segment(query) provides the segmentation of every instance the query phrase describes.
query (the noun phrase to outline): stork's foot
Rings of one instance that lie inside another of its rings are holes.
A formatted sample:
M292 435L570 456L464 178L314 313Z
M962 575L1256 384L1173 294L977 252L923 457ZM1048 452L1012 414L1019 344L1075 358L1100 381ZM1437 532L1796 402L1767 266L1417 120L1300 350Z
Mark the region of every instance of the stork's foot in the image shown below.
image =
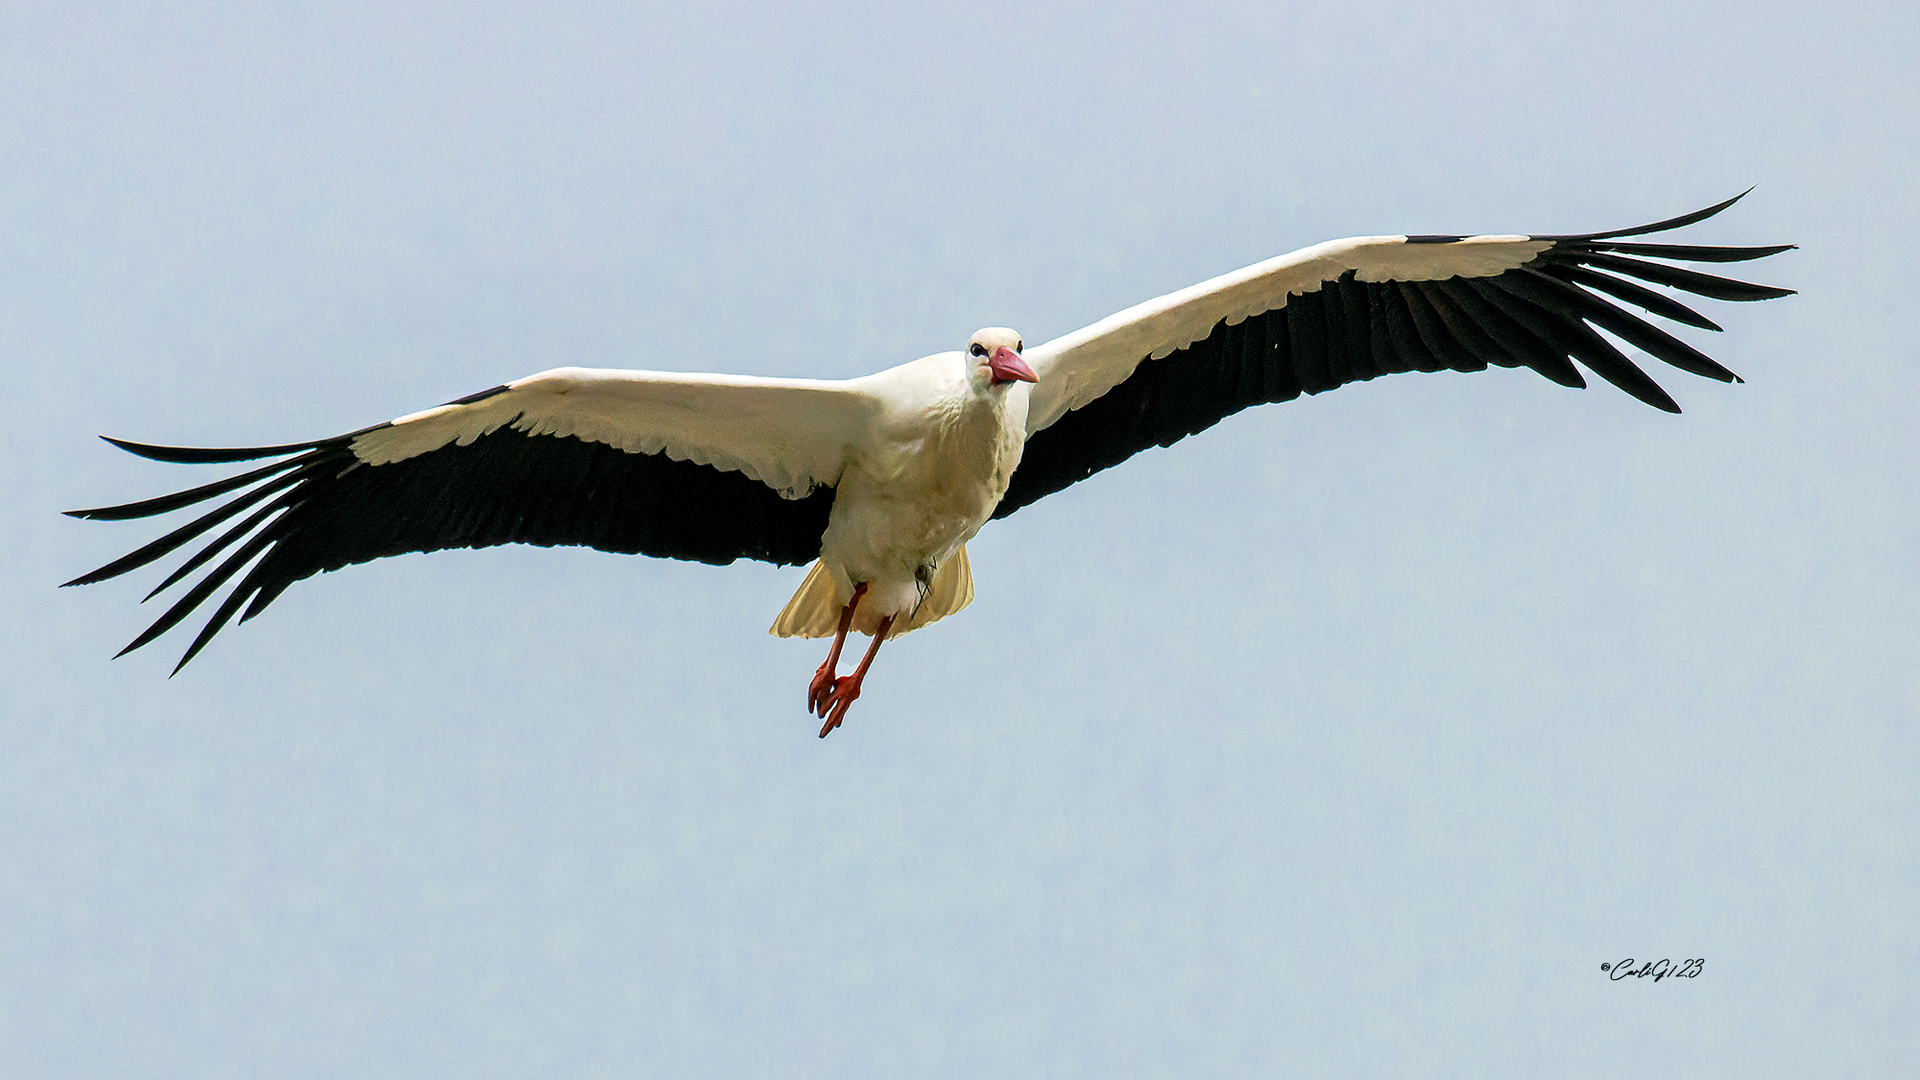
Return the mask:
M821 739L842 724L849 707L859 696L862 682L880 646L892 628L895 617L890 615L880 620L868 649L853 673L849 676L836 678L835 669L846 635L850 629L854 608L866 587L864 583L856 586L853 598L843 611L835 641L825 662L817 670L809 686L808 706L811 713L827 720L818 734Z
M841 725L851 705L860 695L862 678L857 674L835 679L824 704L817 714L825 718L826 722L819 733L819 738L825 738L829 733Z
M808 694L808 711L817 716L825 718L839 683L846 680L836 678L831 659L820 665L810 683Z
M810 683L808 695L808 711L816 716L825 717L842 680L836 680L836 667L857 607L868 586L863 582L855 585L850 599L842 610L833 643L826 658L816 671Z

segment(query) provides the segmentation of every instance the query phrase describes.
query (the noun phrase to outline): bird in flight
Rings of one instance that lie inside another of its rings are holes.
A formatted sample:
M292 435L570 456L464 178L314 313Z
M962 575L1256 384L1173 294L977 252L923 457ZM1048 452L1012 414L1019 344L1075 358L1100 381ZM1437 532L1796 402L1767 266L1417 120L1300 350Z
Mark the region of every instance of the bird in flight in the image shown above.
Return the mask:
M255 617L293 582L391 554L503 544L569 545L724 565L742 557L812 569L772 626L775 636L833 638L806 696L823 738L842 723L883 641L958 612L974 595L965 544L985 525L1153 446L1167 446L1245 408L1400 372L1527 367L1562 385L1584 388L1582 368L1655 408L1678 413L1676 402L1604 333L1685 372L1734 383L1735 374L1649 320L1651 316L1711 331L1721 329L1673 294L1749 302L1792 293L1674 265L1755 260L1792 248L1681 245L1628 239L1681 228L1725 210L1734 200L1642 227L1579 235L1367 236L1320 243L1150 300L1030 349L1014 329L983 328L961 348L846 381L557 368L341 436L275 446L194 449L107 440L139 457L184 464L269 463L213 483L135 503L68 512L83 519L120 520L159 515L231 495L210 511L67 585L97 583L149 564L241 517L202 545L148 594L148 599L216 562L121 654L169 631L238 576L173 670L178 672L231 620ZM843 647L854 631L872 639L849 676L837 673Z

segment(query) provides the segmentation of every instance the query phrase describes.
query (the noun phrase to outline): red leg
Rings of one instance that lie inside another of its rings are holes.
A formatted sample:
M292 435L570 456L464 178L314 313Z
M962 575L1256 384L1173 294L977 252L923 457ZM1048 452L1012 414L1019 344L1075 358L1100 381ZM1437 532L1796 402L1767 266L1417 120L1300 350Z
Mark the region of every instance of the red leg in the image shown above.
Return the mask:
M840 726L852 702L859 696L863 679L893 624L894 616L887 616L881 620L874 638L853 675L835 680L829 696L831 710L826 722L818 736L823 739L832 730Z
M866 583L855 584L851 599L844 608L839 620L837 632L827 658L817 670L810 684L808 699L808 711L818 716L825 717L836 681L836 667L857 606L867 587Z

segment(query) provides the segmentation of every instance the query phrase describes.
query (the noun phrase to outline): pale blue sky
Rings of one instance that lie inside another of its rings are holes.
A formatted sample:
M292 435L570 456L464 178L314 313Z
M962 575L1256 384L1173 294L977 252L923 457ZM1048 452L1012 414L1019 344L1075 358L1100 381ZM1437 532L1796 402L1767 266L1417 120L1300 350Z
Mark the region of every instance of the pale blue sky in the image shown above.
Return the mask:
M0 493L0 1074L61 1077L1411 1075L1895 1075L1918 1065L1920 829L1920 504L1913 427L1920 23L1907 5L1011 5L951 11L781 4L703 8L329 3L270 5L9 4L0 17L0 342L13 399ZM983 324L1044 340L1139 300L1310 242L1361 233L1598 230L1674 215L1759 186L1689 240L1803 245L1750 271L1801 296L1710 311L1728 330L1702 344L1746 385L1655 372L1688 412L1667 417L1606 386L1574 393L1525 372L1395 377L1245 414L993 524L970 546L979 599L962 615L886 648L844 730L820 742L802 700L822 648L764 633L804 571L519 548L395 559L303 582L169 681L184 637L108 661L154 614L135 604L157 573L77 591L52 587L154 536L152 524L76 523L56 511L153 495L220 474L128 458L92 437L243 446L332 435L561 363L844 377L956 346ZM1609 983L1602 961L1706 956L1696 980Z

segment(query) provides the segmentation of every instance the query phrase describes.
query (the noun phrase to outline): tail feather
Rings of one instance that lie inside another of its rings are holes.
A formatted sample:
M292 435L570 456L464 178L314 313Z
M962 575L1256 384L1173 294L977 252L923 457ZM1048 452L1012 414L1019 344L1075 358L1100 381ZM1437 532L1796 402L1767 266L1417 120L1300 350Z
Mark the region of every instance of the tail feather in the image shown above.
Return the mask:
M835 635L844 602L839 598L834 581L821 562L815 561L807 576L769 630L772 635L782 637L823 638ZM959 611L971 603L974 593L969 561L963 545L940 568L922 601L909 617L897 621L888 638L893 638L927 625Z
M789 601L770 629L773 636L811 638L830 637L835 633L842 604L837 600L834 582L821 561L816 560L802 584Z
M930 624L965 608L974 599L973 584L966 550L964 544L938 570L927 593L910 617L889 636L895 637Z

